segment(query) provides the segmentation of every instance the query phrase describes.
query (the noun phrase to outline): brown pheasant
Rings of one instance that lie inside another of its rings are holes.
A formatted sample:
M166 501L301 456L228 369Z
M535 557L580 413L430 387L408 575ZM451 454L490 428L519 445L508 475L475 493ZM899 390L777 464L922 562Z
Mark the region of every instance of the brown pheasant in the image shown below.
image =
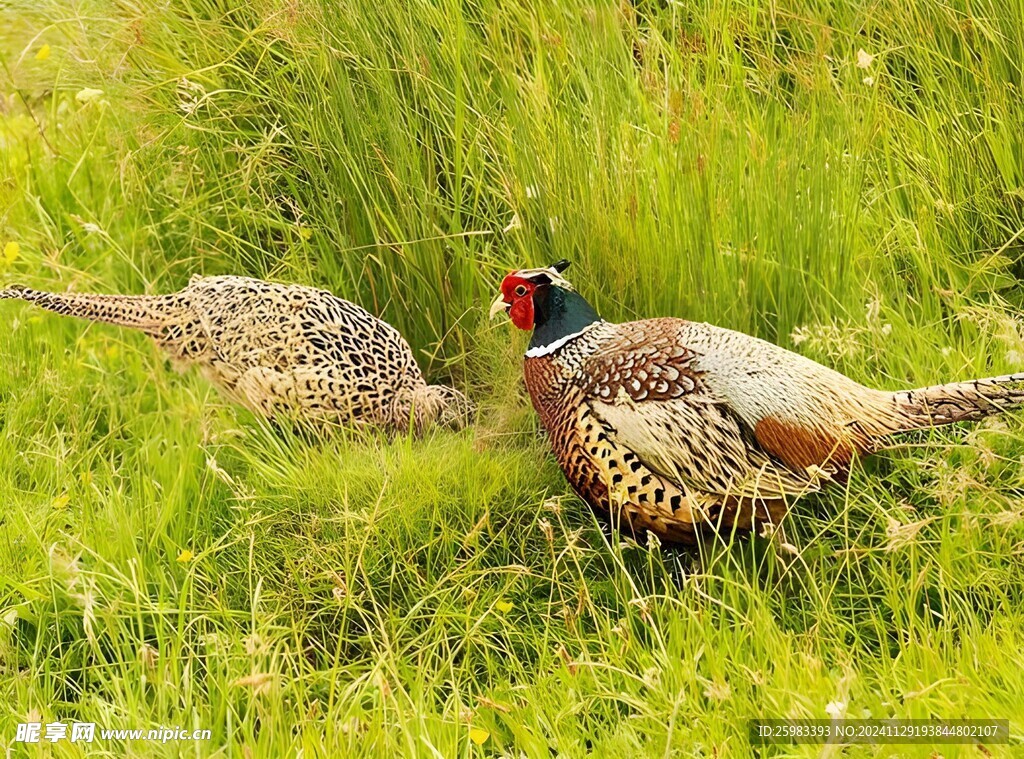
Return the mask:
M195 363L209 380L237 402L270 419L288 419L317 426L368 424L395 431L422 430L434 423L457 428L466 425L473 407L463 394L447 386L427 385L405 339L392 327L360 307L325 291L298 285L285 285L236 276L195 277L184 290L168 295L134 296L44 292L21 287L0 290L0 299L21 299L58 313L138 329L150 335L180 369Z
M650 531L671 542L693 543L701 533L751 528L762 522L778 524L791 500L831 483L845 481L853 458L887 447L896 433L984 417L1024 403L1024 373L897 392L873 390L807 358L748 335L702 323L666 317L620 324L606 323L561 275L569 263L563 260L549 268L519 270L505 277L490 316L506 310L515 326L533 333L524 361L526 385L559 462L573 489L598 512L611 515L612 522L639 535Z

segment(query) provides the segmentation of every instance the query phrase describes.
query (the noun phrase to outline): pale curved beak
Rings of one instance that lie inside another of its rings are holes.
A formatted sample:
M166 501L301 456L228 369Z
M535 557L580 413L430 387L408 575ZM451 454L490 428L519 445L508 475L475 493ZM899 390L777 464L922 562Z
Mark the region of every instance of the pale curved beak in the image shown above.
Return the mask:
M489 313L489 319L492 320L501 312L507 312L511 305L504 300L504 295L500 293L491 305Z

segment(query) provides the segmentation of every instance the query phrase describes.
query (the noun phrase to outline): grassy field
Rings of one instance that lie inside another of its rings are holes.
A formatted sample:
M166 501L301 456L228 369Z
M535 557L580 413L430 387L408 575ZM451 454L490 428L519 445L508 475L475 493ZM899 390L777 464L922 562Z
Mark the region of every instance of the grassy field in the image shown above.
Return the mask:
M786 525L795 554L759 539L707 545L700 553L641 547L605 534L557 471L520 383L523 336L484 314L502 273L570 257L573 279L610 320L673 314L743 330L788 346L876 387L892 389L1024 369L1024 4L1017 0L846 3L839 0L531 3L524 0L179 0L174 3L0 1L0 283L132 293L175 290L194 273L241 273L325 286L385 317L407 335L430 378L463 387L483 408L475 429L391 442L379 437L295 440L225 402L199 376L174 374L142 335L74 322L12 302L0 306L0 747L11 747L19 721L92 721L104 727L209 727L209 743L95 742L108 755L539 757L748 756L747 717L1010 717L1013 746L988 748L997 757L1024 753L1024 430L1020 415L919 436L857 469L848 488L799 502ZM934 757L935 746L852 748L846 755ZM770 756L837 755L807 746L770 749ZM942 756L984 756L977 748L946 746ZM52 755L82 755L65 740Z

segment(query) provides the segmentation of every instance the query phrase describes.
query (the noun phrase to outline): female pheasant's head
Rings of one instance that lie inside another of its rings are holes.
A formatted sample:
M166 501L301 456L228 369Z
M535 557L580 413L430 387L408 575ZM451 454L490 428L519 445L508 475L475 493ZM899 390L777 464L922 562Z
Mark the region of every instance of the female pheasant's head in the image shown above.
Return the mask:
M528 331L534 330L528 355L541 355L561 345L601 319L591 305L575 291L573 287L562 275L570 263L564 259L546 268L524 269L512 272L503 279L500 292L490 308L491 319L504 310L517 328Z

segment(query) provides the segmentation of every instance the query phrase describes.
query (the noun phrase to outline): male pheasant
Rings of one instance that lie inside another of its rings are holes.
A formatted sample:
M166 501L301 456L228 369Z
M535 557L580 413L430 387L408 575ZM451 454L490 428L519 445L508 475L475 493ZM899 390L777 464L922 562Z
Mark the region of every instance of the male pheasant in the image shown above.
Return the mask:
M184 290L167 295L135 296L45 292L21 287L0 290L0 299L21 299L58 313L137 329L151 336L180 369L192 364L233 400L270 419L286 419L318 427L367 424L399 432L412 428L419 433L433 423L459 428L465 424L473 408L464 395L451 387L427 385L404 338L397 330L360 307L323 290L235 276L195 277Z
M739 332L669 317L616 324L605 322L561 275L569 263L563 260L550 268L518 270L505 277L490 316L506 310L515 326L533 333L524 361L525 383L560 465L574 490L598 512L610 515L614 524L638 534L651 532L670 542L694 543L699 535L735 528L746 530L766 521L777 525L791 499L846 479L852 459L884 448L896 433L984 417L1024 403L1024 373L897 392L873 390L805 357Z

